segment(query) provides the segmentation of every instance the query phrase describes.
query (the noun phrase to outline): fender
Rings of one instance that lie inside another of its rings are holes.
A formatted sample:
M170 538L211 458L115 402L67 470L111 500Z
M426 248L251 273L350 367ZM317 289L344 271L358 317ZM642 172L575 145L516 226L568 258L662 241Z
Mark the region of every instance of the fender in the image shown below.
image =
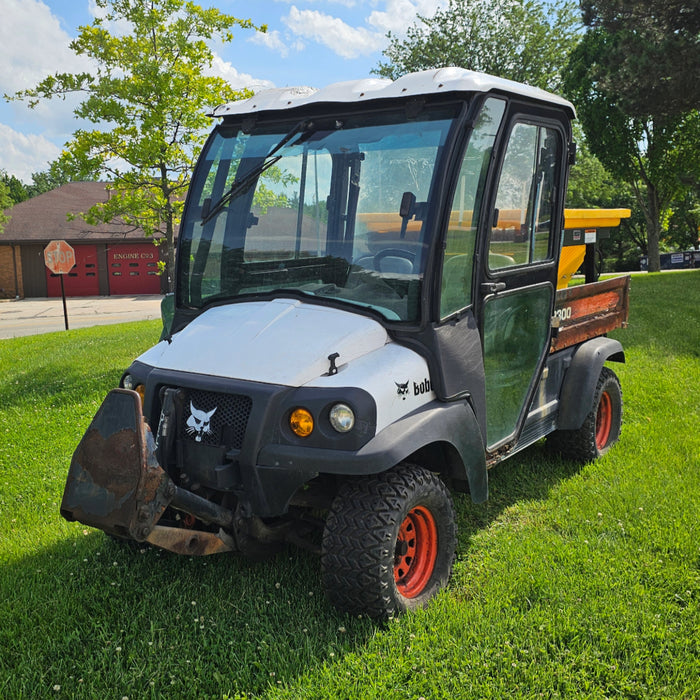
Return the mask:
M433 401L388 426L357 451L345 451L276 444L269 444L260 451L256 471L264 490L265 483L279 482L280 476L292 470L313 475L323 473L356 475L381 473L391 468L422 448L441 443L451 448L451 458L446 467L453 478L467 481L472 499L476 503L482 503L488 499L488 481L484 447L479 426L473 411L466 401L445 402ZM302 477L299 482L307 480Z
M624 351L619 341L605 337L598 337L582 343L577 349L566 372L560 394L560 405L557 426L557 430L575 430L580 428L592 407L595 390L602 367L606 361L625 362Z

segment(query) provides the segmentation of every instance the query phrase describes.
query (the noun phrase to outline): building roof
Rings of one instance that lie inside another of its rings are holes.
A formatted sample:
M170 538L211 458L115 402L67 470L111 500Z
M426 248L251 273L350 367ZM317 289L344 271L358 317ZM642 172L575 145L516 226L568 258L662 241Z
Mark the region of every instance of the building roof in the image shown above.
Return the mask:
M79 216L71 221L67 220L67 213L79 215L97 203L107 201L109 197L108 184L103 182L72 182L19 203L3 212L11 217L0 236L0 244L46 243L57 238L76 243L124 240L142 240L148 238L142 229L136 228L117 219L107 224L89 225Z
M422 71L405 75L394 81L386 79L374 78L334 83L320 90L309 87L293 87L277 88L261 91L248 99L234 102L217 107L210 116L223 117L229 115L291 109L316 103L348 103L391 98L398 99L434 94L451 93L487 93L512 94L565 108L573 118L576 113L572 104L561 97L538 88L482 73L455 67Z

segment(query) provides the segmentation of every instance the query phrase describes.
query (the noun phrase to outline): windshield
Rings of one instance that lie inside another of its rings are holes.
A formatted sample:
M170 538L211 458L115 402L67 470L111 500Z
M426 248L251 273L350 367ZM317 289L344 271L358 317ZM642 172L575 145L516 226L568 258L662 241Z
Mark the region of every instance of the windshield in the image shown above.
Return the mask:
M440 158L458 105L425 109L419 118L408 120L405 110L334 119L257 125L247 130L224 124L214 132L200 158L180 231L178 283L179 302L198 309L214 301L243 299L262 294L301 294L374 309L390 321L417 321L422 284L431 236L429 202Z

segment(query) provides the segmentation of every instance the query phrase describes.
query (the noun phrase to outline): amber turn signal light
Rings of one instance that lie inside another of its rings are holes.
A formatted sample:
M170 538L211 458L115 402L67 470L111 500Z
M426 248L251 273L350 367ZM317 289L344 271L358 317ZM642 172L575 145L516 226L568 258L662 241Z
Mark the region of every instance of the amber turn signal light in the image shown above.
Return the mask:
M295 408L290 415L289 424L291 429L298 437L307 437L312 433L314 426L314 422L313 417L307 409L301 408Z

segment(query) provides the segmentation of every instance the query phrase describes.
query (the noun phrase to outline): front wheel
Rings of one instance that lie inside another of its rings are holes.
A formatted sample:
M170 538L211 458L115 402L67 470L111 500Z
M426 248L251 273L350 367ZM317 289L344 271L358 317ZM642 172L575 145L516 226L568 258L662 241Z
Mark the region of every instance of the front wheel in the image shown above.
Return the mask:
M584 462L591 461L606 453L610 447L618 441L621 432L622 420L622 393L619 380L614 372L606 367L603 367L597 383L592 407L583 424L578 430L564 430L556 431L548 436L547 441L549 447L567 458Z
M323 582L327 597L334 606L343 611L384 618L424 606L449 579L453 563L456 544L456 528L453 502L446 487L439 477L426 469L413 465L403 464L379 475L346 482L339 490L327 518L322 545L322 562Z

